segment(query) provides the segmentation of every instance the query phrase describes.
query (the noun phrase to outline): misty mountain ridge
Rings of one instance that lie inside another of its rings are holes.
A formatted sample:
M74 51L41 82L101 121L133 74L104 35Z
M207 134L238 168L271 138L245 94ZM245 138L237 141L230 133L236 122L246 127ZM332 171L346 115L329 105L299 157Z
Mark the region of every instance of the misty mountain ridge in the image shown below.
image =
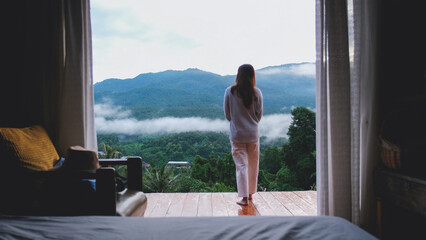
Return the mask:
M222 107L224 90L235 82L236 75L221 75L194 68L184 70L171 70L155 73L144 73L130 79L107 79L94 85L95 104L107 103L123 107L132 111L133 118L142 119L148 119L168 116L179 117L194 117L223 118L223 112ZM276 66L272 66L256 70L256 84L262 91L264 99L264 114L281 113L287 113L295 106L303 106L315 108L315 63L295 63Z

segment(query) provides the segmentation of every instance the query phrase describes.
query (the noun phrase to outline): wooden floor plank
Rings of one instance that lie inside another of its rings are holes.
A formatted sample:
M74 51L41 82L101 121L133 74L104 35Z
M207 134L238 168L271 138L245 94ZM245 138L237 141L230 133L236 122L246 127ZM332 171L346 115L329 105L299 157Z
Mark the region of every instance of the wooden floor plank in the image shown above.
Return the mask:
M304 200L299 196L293 192L286 192L288 197L306 213L306 214L311 216L316 215L316 209L313 208L313 206Z
M212 216L212 194L210 193L200 193L199 195L199 199L197 216Z
M253 194L252 198L253 196L252 202L255 207L261 216L275 216L274 210L270 207L263 197L259 193Z
M286 192L271 192L275 197L278 200L282 203L289 212L294 216L303 216L307 215L303 210L290 199L288 198L287 194L284 193Z
M268 204L273 211L273 213L277 216L293 216L293 214L286 208L285 207L271 192L259 192L254 195L258 194L261 195L264 200L265 200L266 204Z
M172 199L173 195L165 193L160 193L159 200L158 198L157 203L152 211L150 215L152 217L165 217L171 202L171 197Z
M199 193L188 193L185 198L181 216L197 216L198 209Z
M311 196L311 199L313 199L313 203L312 201L314 209L317 209L317 191L306 191L308 194L309 195Z
M150 217L152 211L156 205L159 198L159 194L157 193L146 193L147 199L147 206L146 210L144 214L144 217Z
M236 204L237 200L238 202L237 193L231 193L225 192L227 193L222 193L222 195L225 201L226 207L228 214L228 216L238 216L239 212L242 208L238 205Z
M172 217L181 216L184 204L184 201L186 197L187 193L172 193L172 198L169 209L168 210L166 214L166 217Z
M304 200L308 202L308 203L312 205L316 204L316 194L314 198L314 195L313 195L309 193L314 191L295 191L293 192Z
M226 204L224 199L222 193L212 193L212 216L228 216L228 214L226 208Z
M285 198L285 202L282 203L286 206L287 206L287 209L295 216L305 216L310 215L300 207L297 200L293 199L293 196L295 196L295 194L291 192L280 192L279 194L283 196L283 201Z
M229 193L147 193L148 202L144 217L162 217L185 216L225 216L252 215L269 216L273 215L277 216L306 215L316 215L317 204L316 201L316 191L296 191L294 192L259 192L253 195L253 200L249 202L249 206L241 206L236 204L236 201L240 200L235 192Z

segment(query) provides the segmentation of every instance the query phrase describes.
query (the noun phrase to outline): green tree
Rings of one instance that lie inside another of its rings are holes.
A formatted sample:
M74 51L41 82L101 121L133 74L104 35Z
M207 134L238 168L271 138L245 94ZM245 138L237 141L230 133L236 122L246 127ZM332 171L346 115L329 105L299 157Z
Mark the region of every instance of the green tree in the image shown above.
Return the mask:
M216 182L213 186L209 188L210 192L235 192L236 190L235 188L227 185L222 182Z
M258 191L263 191L270 190L269 188L271 183L275 181L275 174L272 174L263 170L264 169L260 169L259 171L258 180Z
M208 192L209 190L208 184L200 180L193 178L188 175L179 175L179 176L174 187L173 192Z
M170 142L166 145L166 147L165 151L168 156L172 159L176 161L180 161L183 157L182 146L178 143L179 144L175 144Z
M113 134L98 134L97 137L97 142L99 143L103 143L108 145L113 146L117 145L119 143L119 139L117 135Z
M218 157L217 160L217 165L216 169L217 173L217 181L224 183L224 184L233 188L236 189L236 173L235 164L231 153L227 153L229 154L224 154L223 157Z
M291 191L298 190L297 186L298 184L296 177L295 172L291 171L287 166L283 166L277 173L275 177L275 181L271 182L268 188L272 191Z
M209 156L207 159L201 157L197 155L194 159L194 163L191 172L191 177L195 179L199 180L205 183L210 187L210 191L230 191L230 189L236 189L235 168L231 154L227 154L222 157Z
M156 164L152 163L149 168L146 169L146 173L144 177L145 189L149 192L169 192L172 188L173 190L173 186L176 182L178 175L174 177L174 168L166 167L166 165L164 165L160 168L159 169L154 165Z
M283 158L281 149L276 146L270 146L265 149L265 150L261 158L260 163L260 168L263 169L268 172L274 174L276 174L278 171L282 166L282 160Z
M292 121L288 131L289 141L284 144L282 149L284 162L290 171L294 173L297 180L297 185L293 187L304 189L308 189L315 184L315 179L313 175L316 171L315 157L313 153L315 150L315 113L305 107L298 107L292 110Z
M118 151L118 149L112 146L106 144L102 142L99 145L100 148L103 153L101 154L99 154L99 158L113 159L114 158L120 158L122 157L122 153Z
M202 156L197 155L194 159L192 168L191 175L192 178L200 180L204 182L208 182L208 167L207 165L209 164L207 160L207 159L200 157Z

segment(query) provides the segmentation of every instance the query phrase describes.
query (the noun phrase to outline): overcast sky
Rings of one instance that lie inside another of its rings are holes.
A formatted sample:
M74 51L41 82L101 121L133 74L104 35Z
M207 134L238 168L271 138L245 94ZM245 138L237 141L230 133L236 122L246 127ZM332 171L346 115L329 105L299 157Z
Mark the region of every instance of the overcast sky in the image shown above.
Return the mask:
M93 71L94 83L109 78L132 78L141 73L165 71L169 69L182 70L189 68L197 68L222 75L235 74L239 65L250 62L256 69L289 63L308 62L315 62L315 0L157 0L91 0L93 51Z

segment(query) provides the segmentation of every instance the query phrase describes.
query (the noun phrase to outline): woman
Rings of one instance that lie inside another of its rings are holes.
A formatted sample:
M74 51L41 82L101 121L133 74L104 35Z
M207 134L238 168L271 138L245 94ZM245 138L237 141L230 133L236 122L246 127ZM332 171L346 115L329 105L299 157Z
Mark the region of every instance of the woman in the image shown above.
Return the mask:
M226 89L224 97L224 112L226 117L230 123L230 138L232 149L232 154L236 167L236 176L238 196L243 198L236 203L243 206L248 206L248 202L257 189L257 184L259 160L259 137L258 124L262 116L263 110L262 92L256 86L255 71L252 65L248 64L244 64L239 67L236 79L236 83Z

